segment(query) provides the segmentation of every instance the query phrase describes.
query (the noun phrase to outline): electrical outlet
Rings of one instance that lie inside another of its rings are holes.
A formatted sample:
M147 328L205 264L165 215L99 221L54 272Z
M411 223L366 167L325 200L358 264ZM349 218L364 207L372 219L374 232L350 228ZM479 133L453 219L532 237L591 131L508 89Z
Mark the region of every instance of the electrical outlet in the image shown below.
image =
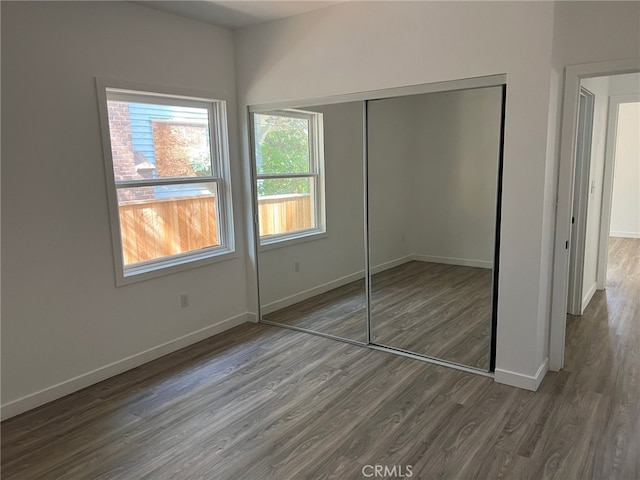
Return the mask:
M295 262L294 263L294 270L295 272L299 272L300 268L299 262L297 261Z
M182 293L184 294L180 294L180 302L181 308L184 308L189 306L189 302L188 293Z

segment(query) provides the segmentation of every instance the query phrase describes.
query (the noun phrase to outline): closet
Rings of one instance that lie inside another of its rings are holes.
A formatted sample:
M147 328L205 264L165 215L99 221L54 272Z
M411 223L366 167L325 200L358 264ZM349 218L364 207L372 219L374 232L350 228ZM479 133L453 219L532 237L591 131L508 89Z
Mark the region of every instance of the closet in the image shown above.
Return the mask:
M494 369L504 111L506 88L504 75L493 76L318 99L250 106L253 194L260 321L482 373Z

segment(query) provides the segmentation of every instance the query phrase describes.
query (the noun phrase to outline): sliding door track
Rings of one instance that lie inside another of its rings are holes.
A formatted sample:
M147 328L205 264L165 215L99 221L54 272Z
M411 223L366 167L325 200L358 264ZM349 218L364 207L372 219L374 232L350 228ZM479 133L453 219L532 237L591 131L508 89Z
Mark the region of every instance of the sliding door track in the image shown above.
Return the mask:
M494 373L485 371L464 365L414 353L400 349L390 347L374 343L366 343L348 339L342 337L285 324L277 323L266 320L260 319L258 323L264 324L305 333L341 342L397 355L416 360L421 361L470 373L490 378L494 378Z

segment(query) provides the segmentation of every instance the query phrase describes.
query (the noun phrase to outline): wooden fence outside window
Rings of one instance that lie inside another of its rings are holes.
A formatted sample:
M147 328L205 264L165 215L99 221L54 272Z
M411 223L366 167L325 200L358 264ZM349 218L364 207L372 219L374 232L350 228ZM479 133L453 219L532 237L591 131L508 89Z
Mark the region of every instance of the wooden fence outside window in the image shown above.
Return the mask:
M120 222L124 261L125 265L197 250L218 245L217 207L214 194L202 196L147 200L122 203L119 206ZM310 228L312 224L310 195L282 195L259 198L260 235L268 235Z

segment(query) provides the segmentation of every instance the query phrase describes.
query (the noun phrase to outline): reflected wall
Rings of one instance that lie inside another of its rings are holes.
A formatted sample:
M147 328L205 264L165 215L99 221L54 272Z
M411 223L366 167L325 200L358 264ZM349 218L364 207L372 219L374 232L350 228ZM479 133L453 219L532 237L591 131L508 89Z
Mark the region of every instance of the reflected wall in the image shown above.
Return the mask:
M502 101L502 86L373 100L368 102L368 159L372 342L485 370L489 370L493 293L492 282L494 261Z

